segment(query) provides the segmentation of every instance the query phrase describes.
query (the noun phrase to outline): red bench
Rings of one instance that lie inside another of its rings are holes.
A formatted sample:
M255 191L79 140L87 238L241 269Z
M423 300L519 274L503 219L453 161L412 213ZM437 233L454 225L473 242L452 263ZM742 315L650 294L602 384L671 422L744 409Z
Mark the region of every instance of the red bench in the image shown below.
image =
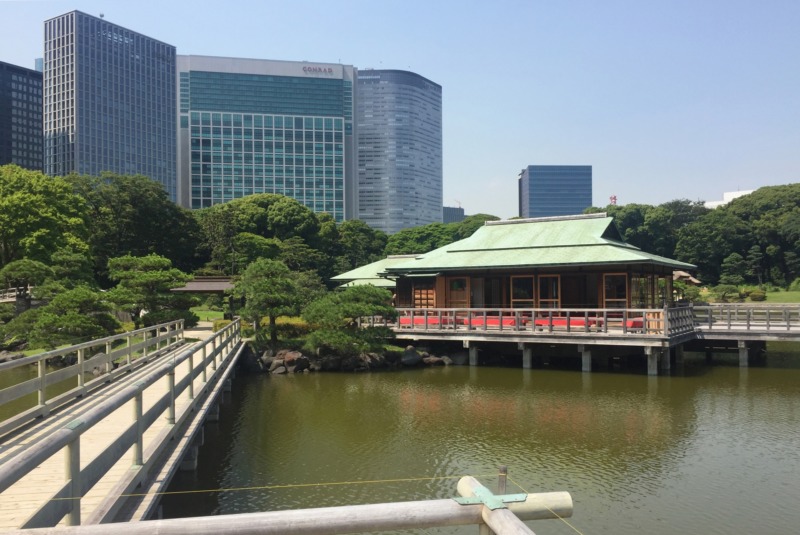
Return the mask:
M454 320L450 317L442 317L441 319L437 316L431 316L427 317L427 323L425 316L413 316L413 326L423 325L433 326L444 325L451 325ZM399 318L399 324L402 326L412 326L412 317L403 316Z
M461 320L462 324L466 325L468 324L473 327L482 327L485 325L488 327L499 327L501 324L501 318L494 316L485 317L474 317L469 320L465 318ZM502 325L505 326L513 327L517 325L517 320L513 317L502 317ZM527 318L520 317L519 324L521 326L527 322Z

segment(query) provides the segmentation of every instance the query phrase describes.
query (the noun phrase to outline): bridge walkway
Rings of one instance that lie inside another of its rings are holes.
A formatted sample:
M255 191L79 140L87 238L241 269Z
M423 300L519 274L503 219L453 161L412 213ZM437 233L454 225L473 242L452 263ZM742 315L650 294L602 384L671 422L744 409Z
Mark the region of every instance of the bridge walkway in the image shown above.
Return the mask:
M0 445L0 530L108 522L124 507L126 494L139 487L160 470L158 463L180 442L186 429L198 429L191 420L204 411L198 410L220 386L219 379L230 367L240 346L237 331L214 333L207 340L188 345L180 337L157 351L145 355L137 368L125 371L92 392L6 435Z

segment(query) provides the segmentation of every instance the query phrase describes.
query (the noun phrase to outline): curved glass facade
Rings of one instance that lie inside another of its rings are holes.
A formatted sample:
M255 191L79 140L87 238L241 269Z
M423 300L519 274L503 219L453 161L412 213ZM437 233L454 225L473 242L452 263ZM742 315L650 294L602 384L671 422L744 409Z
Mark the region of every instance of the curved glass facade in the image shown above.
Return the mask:
M442 221L442 87L415 73L395 70L364 70L358 72L358 86L356 110L358 134L358 218L374 228L393 233L403 229Z

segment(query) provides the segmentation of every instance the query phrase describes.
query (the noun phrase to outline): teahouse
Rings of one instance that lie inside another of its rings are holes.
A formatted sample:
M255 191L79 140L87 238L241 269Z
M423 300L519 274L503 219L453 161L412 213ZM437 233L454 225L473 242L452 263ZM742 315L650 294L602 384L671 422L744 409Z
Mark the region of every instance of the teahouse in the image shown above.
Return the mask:
M423 309L446 308L451 309L500 308L523 309L624 309L628 308L661 309L672 304L673 270L693 270L693 265L651 254L625 243L611 217L602 214L498 221L490 221L469 237L405 261L386 265L381 275L396 281L397 307Z

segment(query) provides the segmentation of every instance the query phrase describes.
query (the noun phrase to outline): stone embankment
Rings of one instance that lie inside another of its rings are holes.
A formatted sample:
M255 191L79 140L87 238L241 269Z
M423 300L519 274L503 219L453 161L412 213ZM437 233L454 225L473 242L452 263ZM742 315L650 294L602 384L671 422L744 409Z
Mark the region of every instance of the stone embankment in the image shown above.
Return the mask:
M317 356L308 356L299 351L284 349L274 352L269 350L260 355L256 355L251 350L242 363L249 373L266 373L276 375L298 373L323 372L361 372L399 369L415 367L427 367L466 364L466 354L455 354L451 356L436 356L424 351L419 351L411 345L402 352L372 353L350 356L323 355Z

